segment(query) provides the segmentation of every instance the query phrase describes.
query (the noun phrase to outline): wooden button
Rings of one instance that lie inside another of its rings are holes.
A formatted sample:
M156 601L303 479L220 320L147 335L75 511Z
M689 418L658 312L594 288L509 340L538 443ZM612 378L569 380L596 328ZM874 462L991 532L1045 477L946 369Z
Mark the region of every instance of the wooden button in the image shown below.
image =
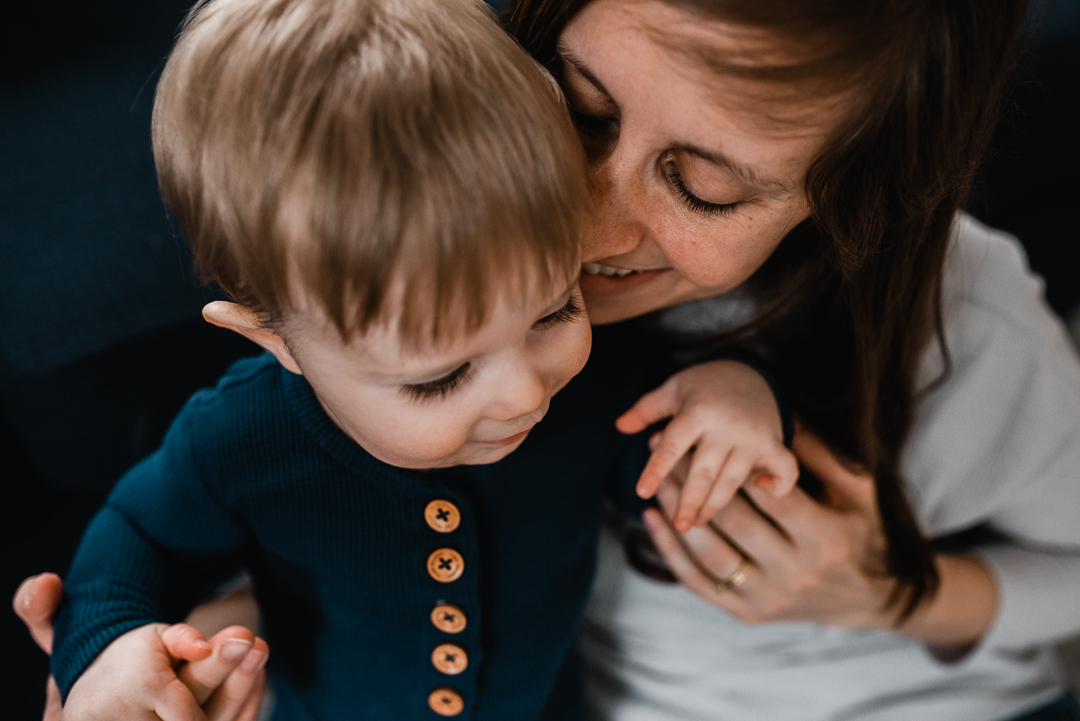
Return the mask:
M467 668L468 662L468 658L464 649L454 644L440 644L432 653L432 662L436 669L445 674L450 675L455 675L461 673Z
M437 581L443 583L450 583L462 576L464 565L463 557L456 551L448 548L441 548L433 552L428 558L427 567L430 576Z
M440 533L448 533L454 531L460 524L461 517L460 512L456 505L446 500L436 500L429 503L425 509L425 520L432 529Z
M458 607L454 605L446 603L441 603L435 607L431 613L431 618L432 622L437 629L446 633L454 634L459 633L465 629L467 622L464 612Z
M464 707L464 702L460 694L452 689L448 688L438 688L431 693L428 700L430 708L436 713L442 716L455 716L461 713Z

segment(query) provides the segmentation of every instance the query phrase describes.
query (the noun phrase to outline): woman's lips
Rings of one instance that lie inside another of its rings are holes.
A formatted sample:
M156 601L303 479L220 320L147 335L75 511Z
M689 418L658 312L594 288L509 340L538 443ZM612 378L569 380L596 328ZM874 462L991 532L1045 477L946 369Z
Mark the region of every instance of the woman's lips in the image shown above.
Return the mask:
M595 297L613 296L628 292L650 282L670 269L634 271L606 266L596 263L586 263L583 268L580 278L580 287L583 295Z

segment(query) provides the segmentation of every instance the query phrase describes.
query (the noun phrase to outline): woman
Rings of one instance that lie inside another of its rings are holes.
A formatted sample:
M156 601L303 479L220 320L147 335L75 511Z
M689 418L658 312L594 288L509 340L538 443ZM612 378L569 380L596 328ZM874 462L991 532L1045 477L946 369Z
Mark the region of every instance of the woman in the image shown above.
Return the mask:
M823 487L775 500L751 486L708 526L677 534L658 510L644 515L656 547L683 587L652 581L628 566L615 531L606 536L597 589L584 639L598 716L620 719L705 718L821 719L854 718L1010 719L1051 704L1039 718L1080 718L1049 661L1047 644L1080 628L1080 368L1012 243L957 214L994 118L1011 45L1024 11L1021 0L905 0L806 2L795 0L521 0L508 11L510 29L563 83L592 163L597 215L586 241L583 287L594 322L613 322L664 309L649 324L668 341L748 346L766 355L789 390L803 425L794 449ZM707 366L685 370L623 422L636 427L693 402L694 373L709 372ZM693 440L664 437L654 469L671 466ZM670 483L659 493L662 510L671 510L675 491ZM700 468L717 472L722 459L697 459Z
M1012 42L1025 8L1013 0L844 2L601 0L521 0L510 13L511 30L560 77L590 154L598 211L582 285L594 322L612 322L704 297L722 296L660 314L653 324L754 346L769 356L794 397L797 414L834 452L802 433L795 451L825 484L820 502L798 491L779 503L752 487L715 517L711 527L677 535L658 511L645 514L652 539L685 589L656 583L631 570L609 534L585 638L598 716L617 719L698 718L826 719L859 718L1005 719L1051 703L1064 718L1080 718L1075 702L1062 696L1046 643L1080 628L1080 366L1014 244L958 214L995 115ZM639 404L638 426L667 414L693 391L694 368L669 384L665 409ZM659 498L665 511L673 509L670 486Z

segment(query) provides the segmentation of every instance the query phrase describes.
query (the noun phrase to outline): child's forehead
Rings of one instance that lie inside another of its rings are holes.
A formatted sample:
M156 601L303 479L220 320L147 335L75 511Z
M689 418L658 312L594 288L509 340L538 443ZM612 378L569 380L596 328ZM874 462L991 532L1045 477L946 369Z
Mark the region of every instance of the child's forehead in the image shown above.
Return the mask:
M537 320L561 307L576 285L576 275L567 282L556 282L545 288L534 286L527 292L516 295L510 292L493 293L484 322L477 328L468 328L464 321L445 325L437 335L431 329L417 334L404 333L399 322L400 302L388 303L383 320L345 340L325 315L309 305L294 315L288 324L294 328L293 335L301 345L318 344L323 352L330 352L361 366L365 375L392 380L445 374L476 356L496 352L523 339Z

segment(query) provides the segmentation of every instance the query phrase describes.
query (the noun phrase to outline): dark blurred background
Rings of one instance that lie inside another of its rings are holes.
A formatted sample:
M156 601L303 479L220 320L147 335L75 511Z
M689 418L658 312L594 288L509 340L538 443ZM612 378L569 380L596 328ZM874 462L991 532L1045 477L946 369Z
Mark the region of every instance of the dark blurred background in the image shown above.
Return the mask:
M191 391L211 383L232 360L256 351L239 337L203 323L199 309L216 294L196 281L182 239L168 220L157 193L149 140L150 111L156 78L190 0L101 0L95 3L61 0L51 3L6 3L0 10L0 457L5 501L0 506L0 601L10 598L24 576L48 570L64 573L86 523L120 473L156 446L173 416ZM1049 304L1064 317L1080 309L1080 232L1077 171L1080 162L1080 0L1035 4L1028 38L992 150L974 188L970 209L989 224L1012 231L1024 242L1035 270L1046 277ZM11 721L40 719L48 665L12 612L0 611L0 716Z

